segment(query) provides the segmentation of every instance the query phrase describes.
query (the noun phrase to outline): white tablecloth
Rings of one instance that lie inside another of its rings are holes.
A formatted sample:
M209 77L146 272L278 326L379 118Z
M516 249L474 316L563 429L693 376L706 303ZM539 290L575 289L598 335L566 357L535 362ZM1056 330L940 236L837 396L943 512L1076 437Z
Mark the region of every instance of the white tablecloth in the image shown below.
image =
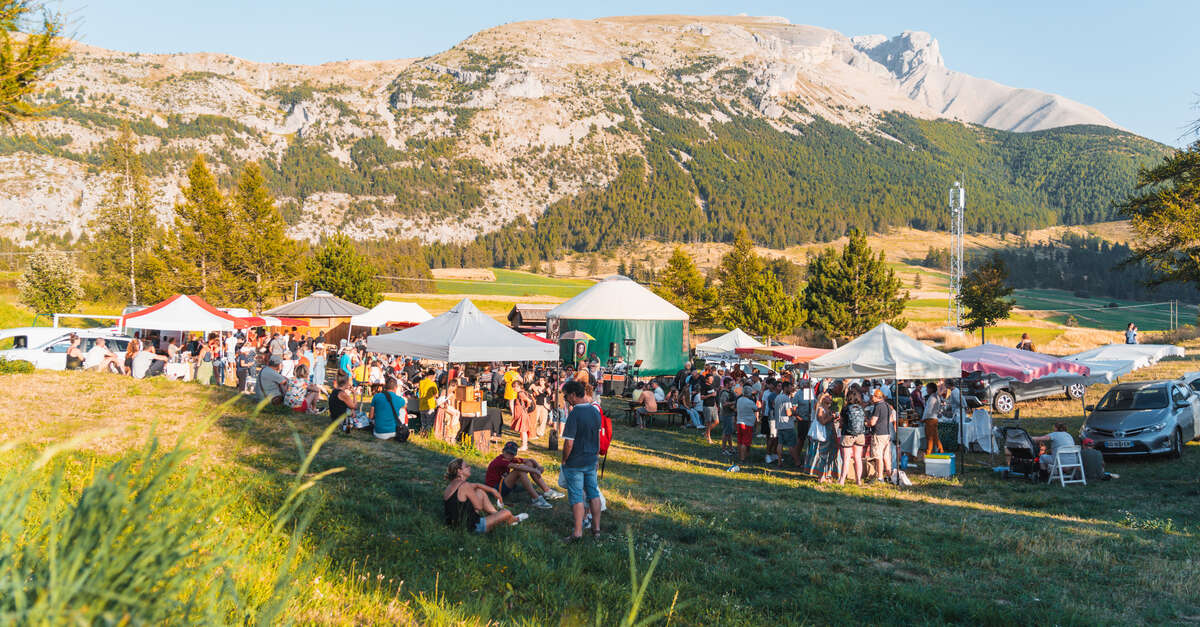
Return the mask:
M897 439L901 453L907 453L911 456L917 456L922 449L924 434L924 427L897 427Z
M979 407L969 416L964 418L964 427L960 433L960 443L969 448L970 443L976 443L984 451L990 453L996 452L994 440L992 433L992 423L989 412Z
M164 372L165 376L170 379L188 381L192 379L192 369L191 364L180 362L171 362L166 364Z

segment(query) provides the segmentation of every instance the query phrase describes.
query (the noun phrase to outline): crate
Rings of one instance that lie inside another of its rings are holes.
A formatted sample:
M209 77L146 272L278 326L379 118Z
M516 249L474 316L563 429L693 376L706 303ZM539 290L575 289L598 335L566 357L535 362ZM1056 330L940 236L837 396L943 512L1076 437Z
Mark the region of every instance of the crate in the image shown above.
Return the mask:
M925 473L927 476L942 477L950 477L954 476L956 471L955 464L955 454L929 454L925 456Z

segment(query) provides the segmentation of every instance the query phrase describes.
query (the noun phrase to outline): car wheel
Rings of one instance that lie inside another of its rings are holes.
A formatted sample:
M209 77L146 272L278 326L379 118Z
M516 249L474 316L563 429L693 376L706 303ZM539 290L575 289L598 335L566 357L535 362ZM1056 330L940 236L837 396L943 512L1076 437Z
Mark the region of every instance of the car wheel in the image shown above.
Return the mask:
M1169 454L1172 459L1180 459L1182 456L1182 452L1183 444L1181 431L1177 428L1172 434L1170 446L1171 446Z
M1081 383L1074 383L1067 386L1067 393L1070 398L1074 400L1079 400L1083 398L1087 388Z
M998 413L1002 413L1006 414L1012 412L1015 406L1015 398L1009 391L998 391L993 397L992 403L994 410Z

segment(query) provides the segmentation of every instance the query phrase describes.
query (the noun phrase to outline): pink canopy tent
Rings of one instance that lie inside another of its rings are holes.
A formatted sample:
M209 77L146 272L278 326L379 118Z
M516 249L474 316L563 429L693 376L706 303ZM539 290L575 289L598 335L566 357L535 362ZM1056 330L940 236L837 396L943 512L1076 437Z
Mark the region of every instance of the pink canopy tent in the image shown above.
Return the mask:
M796 345L780 345L776 346L746 347L734 349L739 356L750 359L779 360L794 364L806 364L812 360L832 351L829 349L814 348Z
M978 371L1010 377L1026 383L1047 375L1063 372L1085 376L1090 373L1089 368L1081 363L1058 358L1053 356L988 343L983 345L951 353L950 355L961 360L963 373Z

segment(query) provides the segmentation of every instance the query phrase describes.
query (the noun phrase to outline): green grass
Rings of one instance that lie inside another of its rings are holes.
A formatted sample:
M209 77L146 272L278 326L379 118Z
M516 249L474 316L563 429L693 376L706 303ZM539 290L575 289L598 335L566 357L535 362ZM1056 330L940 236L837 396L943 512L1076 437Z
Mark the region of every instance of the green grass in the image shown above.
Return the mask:
M1122 306L1147 304L1141 302L1110 299L1095 299L1079 298L1066 291L1042 289L1023 289L1014 291L1014 297L1019 307L1032 310L1070 310L1048 318L1053 322L1064 324L1070 315L1074 315L1080 326L1112 330L1122 330L1132 320L1142 331L1169 329L1170 316L1168 305L1122 309L1106 309L1107 304L1116 303ZM1179 314L1179 323L1188 325L1197 319L1197 306L1181 304Z
M444 294L472 294L498 296L550 296L562 298L571 298L593 285L594 281L582 279L565 279L549 277L520 271L493 269L496 278L496 282L440 279L436 282L438 292Z
M598 607L607 611L606 625L628 606L630 576L625 533L631 534L641 571L659 548L663 554L642 606L643 614L674 609L671 625L724 625L947 622L998 625L1038 622L1079 625L1187 622L1200 614L1196 581L1200 581L1200 446L1189 445L1181 462L1159 459L1111 463L1120 481L1064 488L1001 480L987 468L997 461L972 455L965 474L948 481L913 474L913 488L824 486L790 470L774 470L751 462L742 473L725 473L728 460L693 431L673 429L632 430L618 421L616 440L601 483L609 502L604 539L566 548L558 542L570 525L566 506L559 500L549 512L532 509L524 496L509 497L513 510L531 512L530 521L482 537L446 528L440 523L442 472L452 456L465 456L480 479L488 457L417 437L405 444L379 442L364 434L334 437L318 454L311 472L347 468L319 483L323 503L303 539L304 576L286 613L300 623L471 623L592 624ZM168 442L228 395L224 391L165 381L137 381L91 373L12 375L0 411L23 419L0 426L0 438L28 437L22 456L78 433L104 428L114 430L66 458L83 471L119 456L145 438L151 414ZM214 518L214 524L234 530L252 526L284 498L298 460L293 427L304 449L326 424L322 419L281 415L251 416L248 405L238 404L193 441L211 498L236 495ZM1022 405L1031 432L1044 433L1055 420L1067 420L1075 431L1080 420L1078 403L1055 400ZM1172 361L1136 374L1144 379L1200 369L1200 361ZM531 446L554 480L558 464L540 440ZM252 561L240 565L240 577L254 577L260 567ZM11 470L15 453L0 455L0 470Z

